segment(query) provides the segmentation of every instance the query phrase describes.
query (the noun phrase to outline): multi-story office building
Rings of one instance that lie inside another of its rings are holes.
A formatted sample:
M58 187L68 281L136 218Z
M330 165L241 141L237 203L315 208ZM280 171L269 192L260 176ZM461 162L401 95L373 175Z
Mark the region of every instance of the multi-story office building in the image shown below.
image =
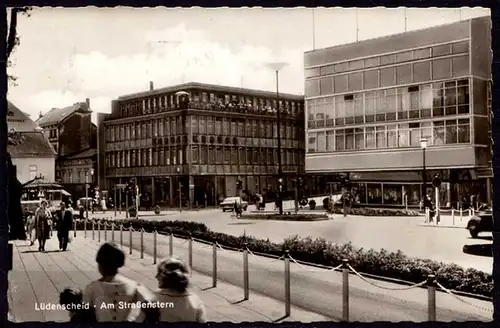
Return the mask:
M122 184L134 179L139 187L142 206L160 205L175 206L179 204L179 183L183 201L189 200L189 204L212 205L222 198L237 195L237 180L242 180L242 190L251 193L276 190L278 167L277 135L281 136L281 160L285 183L290 184L296 174L304 171L304 123L303 96L279 94L279 104L281 109L280 132L277 128L277 98L276 93L195 83L190 83L155 90L151 81L149 91L120 97L112 103L112 114L99 117L98 128L99 159L100 167L98 173L101 181L105 178L106 188L113 190L115 184Z
M446 206L472 194L479 194L482 201L491 201L491 157L489 132L490 128L491 70L491 22L489 16L475 19L308 52L305 55L305 69L307 130L306 172L316 175L314 189L326 189L339 173L349 174L351 183L361 204L403 205L405 194L410 205L417 205L423 196L423 152L420 139L427 139L425 164L427 171L426 179L429 193L431 178L438 172L444 182L441 189L441 205Z

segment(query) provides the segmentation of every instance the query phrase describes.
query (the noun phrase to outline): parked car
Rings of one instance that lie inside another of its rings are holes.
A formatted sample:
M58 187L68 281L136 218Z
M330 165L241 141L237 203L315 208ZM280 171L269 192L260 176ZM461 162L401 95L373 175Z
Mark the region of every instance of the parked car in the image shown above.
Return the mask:
M223 200L220 204L220 206L223 212L226 212L227 210L232 211L234 210L234 206L235 202L239 203L244 211L246 211L248 206L248 202L243 200L241 197L228 197Z
M90 197L82 197L77 200L76 209L77 209L81 206L88 209L89 210L91 210L94 205L94 199Z
M480 212L469 220L466 228L469 232L472 238L476 238L480 232L490 232L493 230L493 226L492 213L491 209L487 209Z

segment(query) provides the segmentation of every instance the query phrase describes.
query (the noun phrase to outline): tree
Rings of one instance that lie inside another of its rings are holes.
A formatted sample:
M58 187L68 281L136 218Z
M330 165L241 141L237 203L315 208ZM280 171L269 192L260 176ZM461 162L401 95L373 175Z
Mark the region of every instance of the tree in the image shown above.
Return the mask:
M18 17L19 14L23 14L30 15L31 7L13 7L10 12L10 24L8 28L8 34L7 38L6 51L7 67L11 67L12 63L10 57L14 50L16 46L20 45L20 39L17 33L17 29ZM9 74L8 77L9 83L16 86L17 77Z

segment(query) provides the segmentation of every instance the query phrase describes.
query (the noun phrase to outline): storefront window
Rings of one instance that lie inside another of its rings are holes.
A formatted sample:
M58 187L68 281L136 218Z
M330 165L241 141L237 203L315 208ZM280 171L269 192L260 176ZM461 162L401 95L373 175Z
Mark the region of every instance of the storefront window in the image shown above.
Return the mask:
M368 204L382 204L382 185L379 183L375 184L367 184L367 194Z
M384 184L383 187L383 204L392 205L401 205L402 203L402 186L400 185Z
M354 197L356 205L357 204L366 204L366 196L367 198L366 189L366 185L363 183L352 183L353 187L351 188L351 192Z
M408 205L414 205L414 206L419 204L421 199L420 193L421 189L420 190L421 185L417 184L410 184L406 185L405 183L404 188L407 199Z

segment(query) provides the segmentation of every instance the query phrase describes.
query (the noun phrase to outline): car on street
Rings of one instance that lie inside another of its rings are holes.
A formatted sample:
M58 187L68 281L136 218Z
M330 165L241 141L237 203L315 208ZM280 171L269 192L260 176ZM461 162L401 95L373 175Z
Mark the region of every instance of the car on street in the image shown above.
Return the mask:
M479 212L468 221L466 228L469 232L472 238L476 238L480 232L491 232L493 228L492 212L491 209L486 209L486 210Z
M246 211L248 206L248 202L243 200L241 197L228 197L223 200L220 204L220 208L221 208L223 212L230 211L234 211L234 206L235 202L239 204L240 204L241 207L243 211Z

